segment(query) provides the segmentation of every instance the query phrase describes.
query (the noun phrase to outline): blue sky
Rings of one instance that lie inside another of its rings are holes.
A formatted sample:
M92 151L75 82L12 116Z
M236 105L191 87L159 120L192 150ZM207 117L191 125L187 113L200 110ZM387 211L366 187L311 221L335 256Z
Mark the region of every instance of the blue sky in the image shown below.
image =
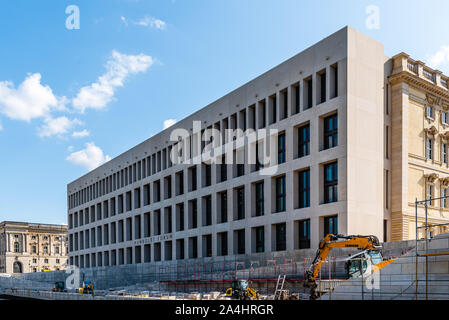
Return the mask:
M449 74L448 1L375 1L348 0L334 1L268 0L67 0L14 0L0 3L0 141L0 220L14 220L63 224L66 220L66 185L95 166L125 151L161 130L166 119L181 119L348 24L385 44L385 54L391 56L404 50L415 58L431 63L445 74ZM80 9L80 29L66 29L66 8L74 4ZM379 28L371 29L366 23L368 6L379 7Z

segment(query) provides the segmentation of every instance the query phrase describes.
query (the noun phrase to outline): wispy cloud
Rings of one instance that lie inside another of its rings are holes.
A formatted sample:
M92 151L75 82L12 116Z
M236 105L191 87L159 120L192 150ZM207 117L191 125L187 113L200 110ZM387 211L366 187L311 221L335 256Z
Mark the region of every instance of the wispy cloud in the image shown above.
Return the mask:
M94 169L106 162L112 159L111 157L103 153L102 149L95 145L93 141L89 143L86 143L85 148L79 151L71 153L66 159L68 161L73 164L82 166L89 170L89 171Z
M62 136L66 134L77 125L82 125L81 121L77 119L72 120L64 116L54 118L48 117L44 120L44 124L38 130L38 135L41 137L47 137L55 135L58 136Z
M90 135L90 132L86 129L85 129L81 131L77 131L72 133L72 137L77 138L81 138L86 137Z
M163 21L159 19L147 15L145 16L139 20L134 22L135 25L139 25L140 26L154 28L158 29L163 30L166 28L166 22Z
M121 16L120 18L122 23L126 24L124 25L127 26L128 26L128 22L126 18L127 17Z
M444 45L446 46L441 46L439 50L433 54L428 58L428 63L431 68L438 68L444 65L445 65L449 64L449 45Z
M88 86L83 87L72 101L72 103L75 109L82 113L88 108L99 109L103 109L113 99L116 88L123 86L126 79L129 75L145 72L154 62L153 58L144 54L134 55L126 55L114 50L106 65L106 73L100 76L97 81Z
M168 119L164 121L163 124L163 129L166 129L171 126L173 125L178 121L175 119Z
M144 16L144 17L138 20L128 20L126 17L122 16L120 17L121 21L125 26L129 25L129 22L134 25L139 26L157 29L160 30L165 30L167 26L166 22L160 19L147 15Z

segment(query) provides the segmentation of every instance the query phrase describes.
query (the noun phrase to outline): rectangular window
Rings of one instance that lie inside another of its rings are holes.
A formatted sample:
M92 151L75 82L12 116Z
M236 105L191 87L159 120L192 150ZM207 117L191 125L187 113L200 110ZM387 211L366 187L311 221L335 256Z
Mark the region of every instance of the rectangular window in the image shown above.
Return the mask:
M387 170L385 170L385 206L387 210L389 207L389 171Z
M306 249L310 248L310 219L305 220L299 221L299 243L298 248L301 249Z
M324 103L326 100L326 72L322 72L324 73L319 74L319 76L320 84L319 82L320 88L320 103Z
M257 253L264 252L264 227L262 226L255 228L256 244L256 251Z
M220 167L220 182L223 182L227 180L227 171L226 156L224 155L222 155Z
M324 220L324 236L328 235L329 234L334 234L334 235L338 234L338 216L332 216L328 217L325 217Z
M282 97L283 105L282 104L282 109L281 113L282 113L280 117L281 120L287 118L288 116L288 90L286 89L281 93Z
M237 230L237 254L245 254L245 230L243 229L239 230Z
M299 199L299 208L303 208L310 207L310 169L309 169L299 172L298 190L299 194L298 193Z
M295 95L295 113L299 113L300 111L300 86L298 83L298 85L294 87Z
M256 192L255 196L256 200L256 216L260 216L264 215L264 182L260 182L255 184L255 192Z
M447 112L442 112L441 115L442 123L447 124L448 124L447 118L448 114Z
M123 199L123 195L119 195L118 198L118 213L121 214L122 214L124 210Z
M324 118L324 133L323 137L324 145L324 149L327 149L335 147L338 145L338 116L339 115L335 114Z
M236 189L237 197L237 220L244 219L245 217L245 202L244 191L244 187L243 187Z
M227 222L227 191L223 191L225 192L220 193L220 205L221 221L222 223Z
M205 185L206 187L211 185L211 165L205 164L204 163L205 175Z
M278 135L278 164L281 164L285 162L286 160L286 150L285 137L285 133L282 133Z
M286 224L284 223L280 223L282 224L276 224L276 251L281 251L286 250Z
M426 196L427 204L431 206L433 205L433 199L432 201L433 195L433 185L429 184L427 184L426 187Z
M330 98L332 99L338 96L338 65L336 64L330 67L331 74L331 78L330 80L331 86L330 90L331 94Z
M190 185L190 191L195 191L197 188L197 168L198 167L194 166L193 167L189 169L190 173L190 178L191 182Z
M140 188L136 188L134 191L134 208L136 209L141 207L140 190Z
M447 164L447 144L442 144L442 160L443 164Z
M305 109L309 109L312 108L313 104L313 83L311 77L309 80L305 80L304 83L306 87L307 93L307 97Z
M298 130L298 158L306 156L310 154L310 126L309 124L299 127Z
M146 185L145 184L143 188L144 198L144 206L146 206L150 204L150 186L151 185L147 184Z
M433 143L432 139L426 139L426 158L430 160L434 159L433 158Z
M432 118L433 118L433 107L428 105L426 108L426 116Z
M276 95L274 95L269 98L270 108L271 113L270 116L270 124L272 124L276 122L277 120L277 100Z
M276 212L282 212L286 210L286 190L285 176L280 177L276 178Z
M386 126L385 133L385 156L387 160L389 157L389 126Z
M203 198L204 200L203 205L204 203L205 216L203 222L203 226L208 226L212 224L212 203L211 196L207 196Z
M337 162L333 162L324 166L324 203L330 203L338 201L337 195L338 179L338 164Z

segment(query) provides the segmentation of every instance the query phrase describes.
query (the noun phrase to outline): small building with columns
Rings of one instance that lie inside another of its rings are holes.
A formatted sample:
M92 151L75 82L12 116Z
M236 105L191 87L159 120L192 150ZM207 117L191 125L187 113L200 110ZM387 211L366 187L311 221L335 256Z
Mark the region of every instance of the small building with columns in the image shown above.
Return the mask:
M65 269L67 262L67 225L62 225L46 224L5 221L0 223L0 273L5 273L9 274L16 273L24 273L60 270Z

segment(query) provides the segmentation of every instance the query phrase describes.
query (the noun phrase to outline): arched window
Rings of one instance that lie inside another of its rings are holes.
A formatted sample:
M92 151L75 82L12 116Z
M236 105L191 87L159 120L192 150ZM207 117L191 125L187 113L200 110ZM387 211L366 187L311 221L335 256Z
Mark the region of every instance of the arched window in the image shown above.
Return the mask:
M14 252L18 253L19 251L19 243L18 242L14 242Z
M14 261L13 268L13 273L22 273L22 263L21 263L17 261L15 263Z

